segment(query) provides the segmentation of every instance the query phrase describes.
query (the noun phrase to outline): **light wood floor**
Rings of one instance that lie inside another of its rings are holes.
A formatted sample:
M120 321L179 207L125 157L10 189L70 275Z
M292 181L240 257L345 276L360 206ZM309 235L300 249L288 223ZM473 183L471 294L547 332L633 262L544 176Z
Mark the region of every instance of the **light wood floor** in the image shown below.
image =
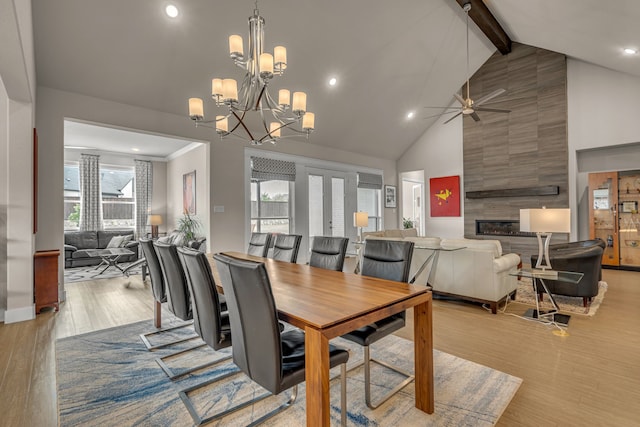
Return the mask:
M546 326L503 314L493 315L478 306L461 303L434 301L434 346L438 349L523 378L524 382L499 422L498 426L640 426L640 273L606 270L602 273L609 286L604 302L595 317L571 316L568 338L555 336ZM149 287L142 284L138 278L88 282L67 285L67 302L61 305L60 313L46 312L31 321L0 326L0 426L57 426L55 355L55 340L58 338L152 318L152 302ZM526 307L510 303L507 312L521 314ZM403 335L410 337L412 328L409 324Z

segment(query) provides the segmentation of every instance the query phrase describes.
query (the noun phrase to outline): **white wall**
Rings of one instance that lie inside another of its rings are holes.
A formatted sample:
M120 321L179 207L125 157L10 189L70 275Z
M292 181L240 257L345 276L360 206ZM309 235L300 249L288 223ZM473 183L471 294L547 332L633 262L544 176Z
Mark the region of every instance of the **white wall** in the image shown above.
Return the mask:
M463 237L464 233L464 217L431 217L430 213L429 178L457 175L461 176L460 183L461 212L464 212L463 163L463 137L462 116L446 124L442 124L448 117L438 119L401 157L397 163L398 173L420 170L424 170L425 194L424 200L425 218L425 235L454 238Z
M0 5L0 78L2 84L0 95L0 148L2 154L0 182L0 204L2 208L0 224L0 273L3 277L0 281L0 317L7 323L31 319L36 315L33 300L33 256L34 248L33 227L33 165L33 141L35 78L31 10L31 0L1 0Z
M586 219L588 215L588 206L584 201L587 182L587 172L579 172L577 165L577 153L581 150L635 143L640 142L640 122L638 118L637 107L640 96L640 78L576 60L568 58L567 62L568 120L569 193L570 207L572 211L572 227L571 240L588 239L588 225ZM640 169L640 150L635 150L635 159L636 169ZM607 151L602 150L603 165L606 165Z
M201 221L203 228L201 231L205 237L210 235L209 214L209 201L208 148L206 144L201 144L167 163L166 178L166 203L167 201L165 226L168 231L175 229L177 224L177 220L182 217L183 209L183 175L192 171L196 171L196 217Z

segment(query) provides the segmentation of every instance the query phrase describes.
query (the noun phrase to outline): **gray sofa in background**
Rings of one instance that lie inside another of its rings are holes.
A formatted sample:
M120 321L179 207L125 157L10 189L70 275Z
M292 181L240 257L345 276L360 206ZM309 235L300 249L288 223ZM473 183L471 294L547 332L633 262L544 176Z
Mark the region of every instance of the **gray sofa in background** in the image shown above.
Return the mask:
M132 235L132 240L126 243L123 247L132 251L133 255L120 257L119 262L130 262L139 259L138 249L139 243L134 238L134 230L130 229L122 229L120 230L82 231L65 231L64 236L64 240L65 268L76 267L101 264L101 259L98 257L91 257L86 253L86 249L105 249L113 237L117 236Z

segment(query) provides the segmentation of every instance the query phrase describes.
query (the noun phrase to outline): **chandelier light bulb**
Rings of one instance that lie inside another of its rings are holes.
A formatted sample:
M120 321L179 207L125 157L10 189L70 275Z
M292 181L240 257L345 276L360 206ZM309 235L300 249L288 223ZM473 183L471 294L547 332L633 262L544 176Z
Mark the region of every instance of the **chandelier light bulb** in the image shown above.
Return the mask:
M202 120L204 116L203 109L203 100L199 98L189 98L188 104L189 106L189 115L192 120Z
M280 71L284 71L286 69L287 63L287 59L286 48L283 46L276 46L274 49L274 61L275 65Z
M223 100L226 102L237 102L238 98L237 83L235 79L223 79Z
M213 80L212 78L212 91L211 93L213 97L222 97L223 93L223 83L222 79L218 78L214 78Z
M243 38L239 35L230 35L229 38L229 45L230 55L232 58L239 57L243 57Z
M278 104L281 106L286 107L290 106L290 91L287 89L280 89L279 92L279 99Z
M302 128L309 131L314 129L315 127L315 117L314 113L308 112L306 112L303 117L303 121Z
M272 137L277 138L281 136L280 127L281 129L281 124L277 122L271 122L270 125L270 133Z
M306 93L302 92L294 92L293 95L293 104L292 108L294 113L298 114L303 113L306 111Z
M228 118L225 116L218 115L220 116L216 116L216 131L219 133L224 133L228 132Z
M261 77L265 78L269 78L273 77L274 61L273 56L268 53L262 53L260 56L260 73Z

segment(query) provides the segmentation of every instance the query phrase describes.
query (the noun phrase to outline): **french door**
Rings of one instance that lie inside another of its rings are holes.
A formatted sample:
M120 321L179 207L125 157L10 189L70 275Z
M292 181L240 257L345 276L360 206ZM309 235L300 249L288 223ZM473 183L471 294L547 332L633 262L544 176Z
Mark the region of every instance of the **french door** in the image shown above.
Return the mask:
M346 233L345 202L346 174L343 172L319 169L309 168L308 173L309 207L309 236L323 236L344 237Z

